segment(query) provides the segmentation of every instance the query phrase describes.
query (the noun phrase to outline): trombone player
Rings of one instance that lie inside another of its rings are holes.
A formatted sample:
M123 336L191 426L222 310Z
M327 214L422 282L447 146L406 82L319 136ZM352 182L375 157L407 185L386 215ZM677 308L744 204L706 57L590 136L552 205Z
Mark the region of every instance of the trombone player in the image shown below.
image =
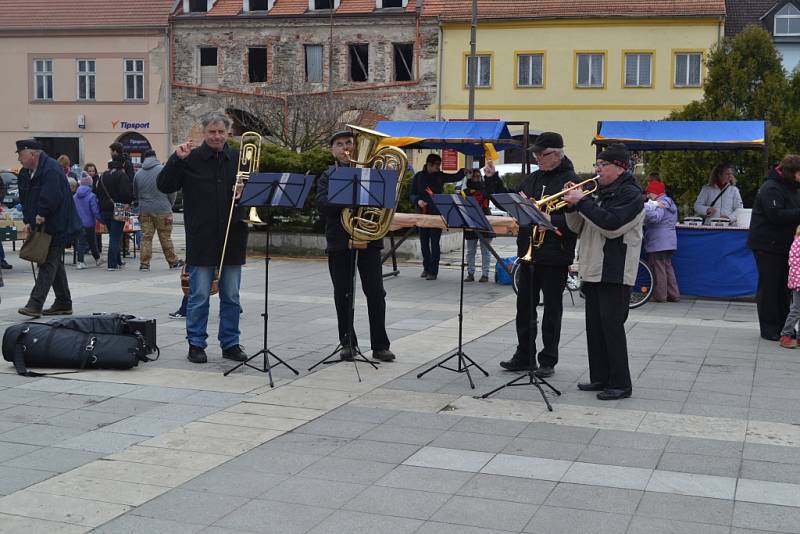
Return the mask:
M220 319L218 336L223 357L235 361L245 361L248 357L239 343L240 333L239 327L241 266L245 263L248 228L243 219L243 208L234 209L229 233L226 232L231 206L241 191L237 179L239 153L227 144L231 120L221 112L212 112L201 118L204 142L195 150L191 140L178 146L158 176L157 185L160 191L167 194L183 190L186 243L186 260L190 287L187 306L186 327L189 349L187 359L196 364L206 363L207 329L211 289L214 278L219 275ZM216 272L221 262L223 266L220 273Z
M356 267L355 262L355 251L350 248L350 237L341 222L342 207L328 204L328 187L329 177L326 170L320 176L317 182L316 207L325 219L326 251L330 275L334 290L334 299L337 317L339 340L341 347L340 356L342 360L353 361L358 344L353 327L353 339L349 338L348 325L352 324L349 292L354 269L357 268L360 275L362 287L367 300L372 357L380 361L389 362L394 360L395 356L389 348L390 344L385 326L385 291L383 285L381 254L384 239L369 241L365 249L359 250ZM330 138L330 149L335 159L335 167L351 167L350 154L354 152L355 135L347 129L336 133Z
M561 232L561 237L550 231L545 232L541 246L531 246L530 240L531 234L530 227L520 228L517 239L518 257L523 258L530 248L534 264L532 281L529 268L521 268L516 305L516 327L518 342L516 350L510 360L500 362L500 366L509 371L528 371L532 364L538 377L545 378L552 376L558 361L558 349L563 309L562 300L567 278L568 268L573 262L577 235L568 229L563 208L548 213L552 222ZM572 163L564 152L563 136L555 132L545 132L539 135L531 149L539 168L522 182L518 191L535 200L560 192L568 182L579 182ZM541 335L542 349L538 353L538 369L536 362L536 331L531 332L531 324L537 324L537 309L540 291L543 295L544 309L541 324Z

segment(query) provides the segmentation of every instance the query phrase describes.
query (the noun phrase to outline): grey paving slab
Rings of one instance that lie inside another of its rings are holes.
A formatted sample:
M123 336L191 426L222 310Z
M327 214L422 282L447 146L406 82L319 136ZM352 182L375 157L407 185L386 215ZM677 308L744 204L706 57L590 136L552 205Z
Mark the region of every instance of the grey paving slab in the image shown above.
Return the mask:
M503 531L470 526L450 524L435 522L425 522L416 532L415 534L505 534L509 531Z
M392 470L395 465L386 463L333 457L325 457L301 471L301 476L361 484L372 484Z
M111 521L91 531L97 534L139 534L143 533L184 534L194 534L199 532L203 529L202 525L189 524L180 522L139 516L131 514L126 514Z
M629 449L652 450L660 451L665 448L669 440L668 436L638 432L633 432L614 430L601 430L597 431L590 443L591 446L610 447L623 447Z
M487 452L501 452L513 438L509 436L497 435L493 435L481 433L454 431L450 430L443 433L430 443L431 447L450 448L455 448L467 450Z
M800 484L800 464L786 464L753 460L742 460L740 475L742 478Z
M653 472L646 489L649 492L675 493L676 494L733 500L736 489L737 478L732 477L724 477L667 471L657 471Z
M198 392L198 390L190 389L171 388L158 386L144 386L120 396L120 398L129 399L134 399L165 403L174 402L192 395Z
M443 505L451 498L446 494L380 486L372 486L359 494L344 505L344 509L397 517L404 517L424 520L429 518Z
M246 395L211 391L197 391L188 396L176 398L175 402L183 404L190 404L206 406L214 406L222 408L228 407L240 403L248 398Z
M800 508L742 502L737 502L733 514L733 526L750 529L772 531L786 533L800 533Z
M267 524L272 532L287 534L304 534L317 525L332 514L333 510L296 504L262 500L256 500L245 504L216 522L214 526L218 526L255 532L262 532ZM341 530L337 532L346 532L346 530Z
M344 510L335 512L313 529L308 534L340 534L344 533L361 534L411 534L417 532L422 522L411 518L394 517Z
M704 455L741 458L743 449L743 443L736 441L728 441L683 437L670 437L667 445L664 451L676 453Z
M575 462L570 467L561 480L566 482L631 489L644 489L652 474L652 470L643 468Z
M43 398L55 396L55 393L49 392L43 392L18 388L7 388L9 389L0 390L0 403L9 404L25 404L31 401L35 401ZM0 377L6 377L10 375L0 374Z
M120 434L99 430L95 430L81 434L75 437L58 442L53 444L61 448L77 449L82 450L109 454L120 451L136 443L146 440L148 436L141 436L126 434Z
M89 409L93 411L108 412L121 414L129 416L146 412L154 408L165 405L164 403L138 399L114 397L92 405Z
M205 525L210 525L235 510L250 500L242 497L179 489L175 489L160 496L135 509L132 513L136 515L158 519L165 519L182 523Z
M731 477L737 477L740 469L740 459L735 457L725 457L684 454L666 452L662 454L657 467L660 470L673 471Z
M569 443L587 444L591 442L598 430L592 428L578 427L573 427L565 425L559 425L535 422L528 425L528 427L519 434L519 437L523 437L554 441L561 441Z
M584 450L577 459L580 462L615 465L620 466L646 468L655 468L661 456L661 451L657 449L637 449L618 446L616 447L598 446L589 444Z
M4 462L4 465L12 467L42 470L53 472L62 473L69 471L95 460L103 455L102 453L70 449L54 447L43 447L29 453Z
M507 454L573 461L579 457L586 447L584 444L561 442L518 437L511 440L502 451Z
M778 446L763 444L745 443L742 457L747 460L751 460L771 462L791 464L800 464L800 453L793 447Z
M473 475L467 472L399 465L383 477L376 481L375 485L417 490L429 492L454 493L466 483Z
M36 483L54 476L55 472L14 467L2 465L0 468L0 495L8 495Z
M358 406L345 405L337 408L326 414L325 418L349 421L353 421L379 424L384 422L399 414L399 410L391 410L380 408L370 408Z
M251 471L290 476L299 473L322 458L321 456L304 454L294 454L287 452L275 452L268 449L254 449L232 460L226 464L227 467L240 470Z
M625 515L633 514L642 496L642 492L634 490L615 488L564 483L559 483L549 495L544 504L548 506L563 507L617 513Z
M49 419L58 416L67 412L68 410L64 409L24 405L17 405L10 408L0 411L0 420L24 423L45 423Z
M457 491L457 495L531 504L542 504L557 484L553 482L495 475L483 474L478 473L473 477Z
M613 513L571 509L548 506L541 506L525 528L524 532L540 534L572 534L580 532L589 532L601 534L613 534L624 532L632 516Z
M183 423L174 420L149 417L145 415L139 416L131 416L103 427L103 432L110 432L122 434L131 434L141 436L154 436L171 431L183 425Z
M736 500L740 501L796 507L800 509L800 485L753 480L741 479L738 483L736 490Z
M635 514L643 516L682 521L706 523L730 526L733 513L733 501L660 493L654 493L646 492L641 500Z
M519 531L523 529L536 511L536 507L529 504L524 504L470 497L455 496L444 505L432 516L432 520L441 522L467 525L504 530Z
M362 439L419 445L426 445L430 443L445 431L444 429L403 427L391 424L387 422L376 427L360 436Z
M9 442L26 444L40 446L47 446L81 434L82 430L67 428L45 424L28 424L15 429L0 435L0 440Z
M86 395L113 396L120 396L140 388L141 386L136 385L104 382L89 382L79 388L71 391L71 393Z
M706 524L638 516L634 516L631 521L626 534L726 534L730 532L728 526Z
M484 418L464 417L449 429L452 431L480 433L492 435L498 435L515 437L528 427L528 423L523 422L500 420Z
M262 499L336 509L341 507L369 487L365 485L345 482L306 478L297 476L279 483L261 495Z
M330 453L333 456L344 458L370 460L381 462L400 464L419 450L420 446L414 445L363 440L358 439L349 442Z
M214 406L190 405L175 402L171 403L158 405L141 412L142 415L146 414L148 417L168 419L184 422L190 422L220 411L221 408Z
M446 430L457 424L460 418L452 415L441 414L402 412L387 421L387 424L413 428L425 428Z
M571 466L572 462L560 460L556 460L501 454L497 454L481 471L483 473L536 479L543 480L560 481Z
M183 485L180 488L195 491L199 491L251 498L255 498L263 494L288 478L287 475L274 474L251 470L236 469L227 464L206 472Z
M319 419L305 424L295 430L298 433L305 433L324 436L354 439L359 437L376 427L378 424L355 421L347 421L331 419Z
M405 461L404 465L461 471L474 472L480 471L489 461L493 459L494 455L490 453L449 448L430 447L426 447L421 449Z
M39 446L34 445L19 443L0 441L0 459L0 463L6 463L11 460L20 456L23 456L39 449ZM0 440L4 438L0 435Z

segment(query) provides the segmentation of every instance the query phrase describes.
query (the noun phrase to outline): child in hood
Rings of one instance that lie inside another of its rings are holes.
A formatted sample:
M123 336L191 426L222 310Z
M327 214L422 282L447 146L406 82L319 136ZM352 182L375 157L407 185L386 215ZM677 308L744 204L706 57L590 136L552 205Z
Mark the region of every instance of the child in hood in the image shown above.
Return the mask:
M88 268L84 262L84 257L87 249L91 250L92 255L98 268L102 263L95 235L96 222L102 222L101 215L97 198L92 189L92 178L86 171L82 171L78 187L73 197L76 208L84 229L84 233L79 240L77 252L77 269L83 269Z

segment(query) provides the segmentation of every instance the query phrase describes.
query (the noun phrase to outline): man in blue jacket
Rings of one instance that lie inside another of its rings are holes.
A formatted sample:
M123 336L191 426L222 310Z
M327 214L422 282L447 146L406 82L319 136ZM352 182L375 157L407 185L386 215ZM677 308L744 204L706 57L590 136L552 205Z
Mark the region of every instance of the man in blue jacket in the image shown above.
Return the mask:
M82 232L82 225L76 211L68 183L61 168L56 161L43 152L42 146L36 139L25 139L16 142L18 160L23 168L20 175L20 181L27 184L21 201L23 205L23 217L28 233L36 226L40 226L52 237L46 261L38 264L39 272L27 303L25 307L19 309L18 313L35 319L43 315L72 315L72 301L63 260L65 246L76 238ZM43 305L52 286L56 299L50 308L43 310Z

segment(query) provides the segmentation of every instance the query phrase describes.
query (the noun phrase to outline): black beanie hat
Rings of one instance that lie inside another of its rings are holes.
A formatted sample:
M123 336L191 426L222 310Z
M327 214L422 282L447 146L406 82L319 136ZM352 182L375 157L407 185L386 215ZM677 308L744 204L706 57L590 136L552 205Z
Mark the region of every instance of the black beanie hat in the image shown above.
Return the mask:
M627 147L621 143L616 144L611 144L597 156L597 159L611 163L626 170L629 168L629 162L630 156Z
M539 135L534 143L531 147L530 150L536 153L545 151L544 150L553 148L560 149L564 149L564 144L563 137L559 134L555 132L544 132Z

